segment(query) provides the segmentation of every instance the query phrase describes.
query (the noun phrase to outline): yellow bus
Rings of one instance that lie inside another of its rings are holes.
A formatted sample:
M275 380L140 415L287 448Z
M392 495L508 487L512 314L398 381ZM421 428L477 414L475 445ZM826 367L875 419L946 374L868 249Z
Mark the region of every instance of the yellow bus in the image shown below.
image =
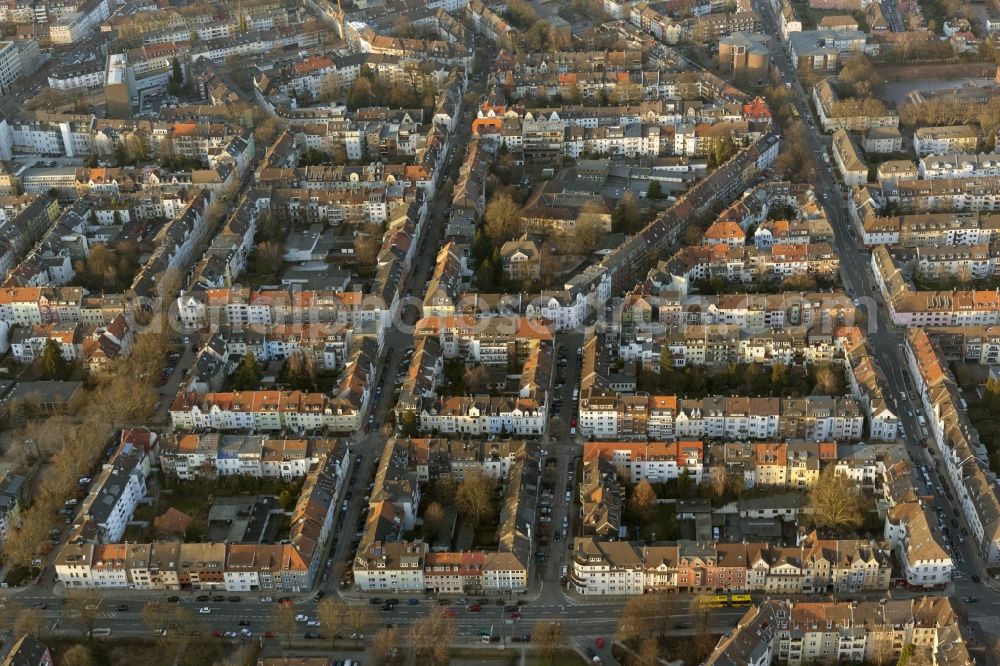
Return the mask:
M746 594L730 594L731 607L741 607L750 606L752 602L750 595Z
M711 608L721 608L729 606L729 599L728 595L706 595L705 601L705 605Z

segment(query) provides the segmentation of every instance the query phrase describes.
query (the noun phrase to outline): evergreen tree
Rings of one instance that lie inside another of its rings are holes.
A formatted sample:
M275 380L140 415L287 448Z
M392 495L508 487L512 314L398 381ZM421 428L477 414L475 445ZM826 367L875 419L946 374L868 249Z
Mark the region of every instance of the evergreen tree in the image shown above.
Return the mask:
M172 60L172 70L171 81L179 85L183 83L183 74L181 66L178 58L174 57Z
M63 379L65 375L67 367L59 344L55 339L47 339L43 350L42 357L45 375L47 379L54 380Z
M244 358L233 374L232 379L232 386L234 390L251 390L256 388L264 373L252 352L247 352Z

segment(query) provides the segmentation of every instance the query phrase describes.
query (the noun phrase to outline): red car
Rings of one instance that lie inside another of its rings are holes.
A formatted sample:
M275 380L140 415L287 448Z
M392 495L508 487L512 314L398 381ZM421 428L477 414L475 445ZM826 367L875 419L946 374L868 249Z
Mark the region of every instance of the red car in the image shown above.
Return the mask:
M604 639L600 637L599 637L595 639L595 644L598 649L602 649L604 647L605 643Z
M456 611L452 609L446 609L443 613L445 617L450 618L455 618L456 616Z
M515 611L511 612L510 617L513 619L520 619L522 615L520 611Z
M277 635L276 632L270 631L263 633L263 637L266 639L271 639L276 638Z
M572 418L574 419L571 419L571 427L576 427L577 423L577 422L576 418Z
M481 606L477 604L473 604L468 607L468 611L473 612L480 612L481 610Z
M219 638L223 637L223 633L221 631L217 630L212 632L212 636L218 638Z

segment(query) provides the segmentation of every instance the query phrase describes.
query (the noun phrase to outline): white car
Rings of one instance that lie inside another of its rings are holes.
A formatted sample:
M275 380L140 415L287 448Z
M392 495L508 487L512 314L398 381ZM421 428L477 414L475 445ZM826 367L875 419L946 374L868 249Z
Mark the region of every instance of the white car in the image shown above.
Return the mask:
M268 596L266 597L262 597L260 601L262 602L260 603L270 603L273 601L272 597Z
M307 615L301 614L297 614L295 617L295 621L298 622L307 622L309 619Z
M306 622L307 626L312 627L317 627L321 626L321 624L319 620L313 619L311 619Z
M199 614L210 614L212 611L212 609L208 607L203 607L199 609Z

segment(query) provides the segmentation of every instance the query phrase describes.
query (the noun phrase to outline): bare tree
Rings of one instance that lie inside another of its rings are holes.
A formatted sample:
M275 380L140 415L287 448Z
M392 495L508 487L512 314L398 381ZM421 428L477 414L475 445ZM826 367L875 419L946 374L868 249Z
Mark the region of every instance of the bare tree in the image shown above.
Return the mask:
M460 512L473 521L474 525L478 526L482 518L492 507L492 502L497 480L474 467L466 471L456 493L455 500L456 506Z
M439 502L435 501L430 503L424 513L423 520L423 533L425 538L429 540L434 539L438 537L444 520L445 520L446 514L444 507Z
M26 609L21 611L14 622L13 629L15 635L29 634L36 638L40 638L45 633L46 625L46 619L40 609Z
M345 621L348 627L352 632L352 637L358 645L363 638L365 633L371 625L374 620L374 615L369 605L352 605L347 608L345 615Z
M618 641L629 642L638 640L652 632L652 619L649 610L649 597L645 596L630 597L622 609L615 637Z
M566 433L565 422L558 416L554 416L549 419L547 426L547 433L550 441L557 441L563 437Z
M893 645L893 636L891 627L882 626L879 631L869 632L868 637L867 661L876 666L883 666L896 661Z
M253 666L258 663L257 657L260 647L257 643L246 643L236 647L234 652L229 653L222 661L217 661L214 666Z
M659 641L653 637L648 637L641 641L636 657L636 661L642 666L657 666L660 653Z
M843 386L842 375L839 369L835 367L832 363L821 363L816 365L815 372L815 392L822 395L837 395L842 392Z
M284 253L282 245L275 241L266 241L257 245L255 249L255 261L258 272L266 274L275 274L281 269Z
M487 206L484 217L485 223L485 232L495 244L499 245L515 238L521 234L523 225L521 219L520 208L514 201L510 195L505 193L498 193Z
M156 601L152 601L145 604L142 611L142 623L157 635L165 635L167 627L174 621L166 606Z
M375 265L381 245L378 238L374 236L367 236L358 234L354 240L354 250L358 265L371 268Z
M651 519L655 512L657 504L657 496L652 486L647 480L643 479L633 489L629 501L629 507L641 521L645 522Z
M713 493L718 497L722 497L726 492L728 485L728 475L724 466L717 465L710 468L710 472L708 481Z
M4 561L10 566L29 566L39 553L42 546L48 538L48 531L52 520L40 506L34 506L22 513L20 525L9 533L3 544Z
M809 494L809 503L813 521L817 526L837 530L853 530L862 524L866 510L865 504L854 482L844 476L837 476L834 466L829 465L822 472Z
M61 666L95 666L96 663L89 648L85 645L81 644L76 644L69 648L62 656L59 662Z
M400 633L398 627L393 626L380 629L374 634L372 641L372 650L375 663L380 664L389 664L393 663L398 659L398 655L400 643Z
M694 597L690 603L690 614L696 618L697 626L697 632L695 636L695 650L699 661L710 653L713 647L713 643L710 624L714 609L710 595L701 594Z
M573 248L576 254L588 255L594 252L599 246L601 238L603 234L603 224L598 220L591 218L586 218L577 223L571 236L568 240Z
M540 652L544 661L552 666L560 650L565 643L566 637L562 623L555 621L539 620L532 633L532 643Z
M325 597L318 605L316 609L317 616L323 628L326 632L331 642L331 647L334 645L337 638L345 621L345 613L346 609L344 605L331 597Z
M457 626L454 620L440 613L436 608L432 608L428 615L411 624L408 636L410 646L414 651L417 664L446 664L449 660L449 650L457 631Z
M468 392L475 393L482 390L486 383L488 376L484 367L478 364L467 367L463 376L463 382Z
M286 646L290 645L292 635L295 630L295 613L293 607L279 604L272 607L272 624L280 634L284 637Z

